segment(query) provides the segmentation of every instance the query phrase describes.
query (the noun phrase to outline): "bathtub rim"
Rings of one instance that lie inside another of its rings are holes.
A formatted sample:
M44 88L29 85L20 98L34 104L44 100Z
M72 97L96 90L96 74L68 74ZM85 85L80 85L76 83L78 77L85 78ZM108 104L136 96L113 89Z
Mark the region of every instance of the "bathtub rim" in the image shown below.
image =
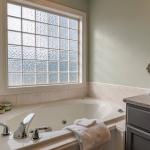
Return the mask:
M73 134L73 133L66 131L67 132L63 135L62 136L63 138L62 141L61 141L60 137L57 137L55 142L54 144L53 141L55 139L47 139L47 140L40 143L38 143L34 145L29 145L19 149L20 150L27 150L32 149L30 148L36 149L36 147L40 148L45 148L45 147L49 149L50 150L60 150L72 144L76 145L77 143L78 145L78 142L74 135ZM118 125L119 124L123 122L124 122L125 119L122 119L114 123L112 123L108 125L107 126L110 131L116 130ZM117 130L117 132L121 132L123 133L126 131L122 130L122 131ZM63 137L64 135L66 138ZM48 143L51 142L52 142L52 143ZM46 144L47 142L47 146ZM42 146L43 144L43 147ZM38 147L39 146L41 147Z

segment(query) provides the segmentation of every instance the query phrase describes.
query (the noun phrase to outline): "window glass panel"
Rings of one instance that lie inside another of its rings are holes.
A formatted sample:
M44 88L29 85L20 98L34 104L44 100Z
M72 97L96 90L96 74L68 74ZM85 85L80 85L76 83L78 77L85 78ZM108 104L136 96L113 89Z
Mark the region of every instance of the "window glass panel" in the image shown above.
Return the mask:
M48 23L48 13L41 11L36 10L36 21L47 23Z
M41 84L70 83L77 83L79 78L78 70L80 61L79 56L79 38L80 31L79 24L79 20L60 15L35 8L31 8L25 5L13 4L8 3L7 17L8 23L7 29L8 31L8 68L9 86L29 86Z
M77 82L78 78L78 73L70 73L70 82Z
M70 35L70 39L74 40L78 40L78 30L73 30L71 28L69 33L70 33L69 37Z
M22 74L20 73L9 73L8 76L9 80L8 78L9 82L9 86L17 86L22 85Z
M14 59L9 59L8 62L8 72L22 72L22 60Z
M28 46L35 46L35 35L23 33L23 45Z
M35 61L33 60L23 60L23 72L35 72L35 67L36 69L35 65Z
M77 51L78 49L78 42L77 41L73 41L71 39L69 45L70 43L70 50L74 50Z
M37 61L36 66L36 72L47 72L48 71L47 67L48 69L47 61Z
M57 83L58 81L58 73L53 73L49 74L49 83Z
M78 64L75 62L70 62L69 68L70 66L70 71L77 71L78 69Z
M60 82L65 83L63 82L68 82L68 73L60 73Z
M23 47L23 59L35 59L35 48L33 47Z
M52 71L58 71L58 62L49 62L49 69L50 73Z
M53 14L49 14L49 23L54 25L58 25L58 16Z
M58 27L57 26L49 25L49 35L51 36L58 37L59 33L58 35Z
M49 50L48 55L48 59L53 61L53 60L57 61L58 57L58 50Z
M21 59L22 57L22 51L21 46L9 45L8 46L8 58L16 58Z
M59 38L57 38L49 37L49 48L55 49L59 49Z
M35 83L35 73L24 73L23 76L23 84L26 85L34 85Z
M21 6L16 5L12 4L9 3L8 5L7 3L8 15L17 17L21 17Z
M73 29L78 29L78 20L70 19L69 22L69 27Z
M68 50L68 45L69 47L68 43L69 44L68 40L64 39L60 39L60 49L64 50Z
M59 57L60 61L67 61L68 59L68 51L60 51L60 57L59 55L60 59Z
M37 84L47 84L47 74L45 73L38 73L36 76Z
M10 31L8 31L8 44L22 45L21 44L21 33Z
M30 8L22 7L22 17L26 19L35 20L35 10Z
M69 54L69 59L72 61L77 61L78 59L78 51L70 51Z
M47 35L48 35L48 25L46 24L40 23L36 23L36 34Z
M68 71L68 62L60 62L60 71Z
M60 19L60 26L64 27L68 27L68 18L61 16Z
M10 17L8 17L8 29L10 30L21 31L21 19ZM14 24L14 22L15 22L15 23Z
M37 48L36 51L36 56L37 54L36 58L42 60L48 60L48 50L47 49Z
M68 31L70 31L66 28L60 28L60 37L63 38L68 39Z
M48 48L48 37L46 36L41 36L37 35L36 38L36 45L37 47L41 47Z
M23 32L35 33L35 22L31 21L23 20L22 24L23 28Z

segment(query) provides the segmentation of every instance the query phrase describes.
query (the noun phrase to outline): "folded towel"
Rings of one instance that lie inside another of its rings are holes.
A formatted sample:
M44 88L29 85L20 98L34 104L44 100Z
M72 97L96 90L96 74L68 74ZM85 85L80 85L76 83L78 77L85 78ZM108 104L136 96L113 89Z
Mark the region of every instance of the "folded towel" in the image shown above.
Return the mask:
M93 150L99 147L105 143L110 140L111 137L109 129L108 129L104 123L96 123L96 124L88 128L83 126L78 125L76 124L65 127L65 129L69 130L69 131L73 132L77 139L79 143L80 149L81 150Z
M78 120L74 121L74 125L75 124L85 127L90 127L94 125L95 125L97 120L95 119L91 119L83 118L81 119L76 119Z

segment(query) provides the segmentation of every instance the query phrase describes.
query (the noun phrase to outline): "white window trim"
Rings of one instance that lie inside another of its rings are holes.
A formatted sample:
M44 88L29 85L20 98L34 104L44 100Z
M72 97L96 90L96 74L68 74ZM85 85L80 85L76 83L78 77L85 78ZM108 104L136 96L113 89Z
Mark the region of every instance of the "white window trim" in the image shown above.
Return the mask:
M87 38L86 31L87 33L86 17L86 13L79 10L78 10L58 4L44 0L32 0L32 2L27 0L2 0L2 14L3 23L0 27L3 31L2 36L2 40L4 41L0 41L0 55L1 53L0 57L1 61L0 62L0 72L0 85L1 83L0 90L0 95L9 94L15 94L28 93L41 91L42 92L49 91L52 89L60 89L77 88L86 87L86 65L87 59L86 61L87 51ZM83 21L80 22L80 26L82 33L80 37L81 44L80 46L82 54L80 54L80 59L79 57L82 66L82 70L80 72L83 74L81 75L80 75L82 82L83 83L66 84L50 85L23 87L14 87L9 88L8 85L8 61L7 48L8 44L7 39L7 18L6 20L7 12L7 2L9 2L27 5L35 7L58 13L63 14L69 17L74 17Z

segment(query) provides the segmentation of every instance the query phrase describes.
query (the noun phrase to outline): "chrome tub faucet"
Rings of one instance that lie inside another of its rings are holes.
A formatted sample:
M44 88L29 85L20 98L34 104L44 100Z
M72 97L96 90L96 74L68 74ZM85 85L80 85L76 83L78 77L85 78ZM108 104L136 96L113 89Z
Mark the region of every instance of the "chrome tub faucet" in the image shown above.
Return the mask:
M14 132L13 137L16 139L22 139L27 137L28 133L29 126L35 115L36 114L32 113L28 115L24 118L24 119L20 124L16 131Z
M9 127L5 124L0 122L0 126L4 127L3 128L3 130L2 135L5 136L11 135L10 134Z

